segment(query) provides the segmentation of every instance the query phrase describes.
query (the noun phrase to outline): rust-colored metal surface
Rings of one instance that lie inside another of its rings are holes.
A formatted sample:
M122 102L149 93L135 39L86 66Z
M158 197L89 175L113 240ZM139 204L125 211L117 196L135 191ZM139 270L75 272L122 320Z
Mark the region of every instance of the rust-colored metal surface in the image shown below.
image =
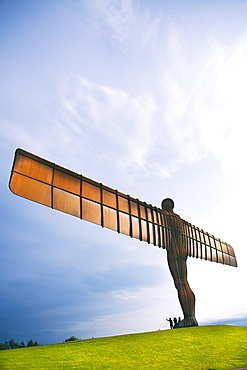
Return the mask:
M15 155L9 186L12 192L20 196L77 217L152 244L167 250L169 267L173 277L175 285L178 290L179 299L188 325L179 324L182 326L193 326L198 324L193 321L194 313L194 295L187 283L187 275L186 260L188 256L207 260L236 267L237 263L234 251L231 245L213 236L184 220L173 212L173 207L167 206L162 202L162 209L158 208L85 177L32 154L21 149L17 149Z

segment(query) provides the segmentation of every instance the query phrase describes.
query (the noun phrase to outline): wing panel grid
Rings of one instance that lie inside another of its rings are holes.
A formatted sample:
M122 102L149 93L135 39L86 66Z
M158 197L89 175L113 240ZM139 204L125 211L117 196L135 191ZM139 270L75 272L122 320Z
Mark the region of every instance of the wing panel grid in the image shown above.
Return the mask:
M205 259L211 261L229 265L232 266L237 266L235 254L232 246L213 236L196 227L188 222L184 221L184 231L185 241L187 249L189 255L193 257Z

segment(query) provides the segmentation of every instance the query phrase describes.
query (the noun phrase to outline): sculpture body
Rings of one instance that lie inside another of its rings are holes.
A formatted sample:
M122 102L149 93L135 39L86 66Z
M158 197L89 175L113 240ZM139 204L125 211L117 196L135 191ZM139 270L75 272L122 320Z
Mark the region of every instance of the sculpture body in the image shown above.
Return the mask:
M187 281L187 268L186 261L188 256L199 258L236 267L237 263L234 251L231 245L215 237L182 219L173 212L174 202L168 198L162 202L162 209L158 208L110 188L102 184L66 169L44 159L36 156L21 149L17 149L15 155L9 186L12 192L20 196L99 225L138 239L167 250L168 265L172 275L184 316L184 319L176 323L175 327L194 326L198 325L195 316L195 297Z
M185 319L175 324L174 328L183 327L194 326L198 325L197 321L195 317L195 297L189 285L187 278L187 266L186 262L188 256L185 243L183 239L183 221L178 215L173 212L173 208L174 204L171 199L167 198L162 203L162 209L169 213L167 215L169 221L168 222L172 230L172 234L169 246L167 248L167 255L168 265L172 276L174 281L174 284L178 292L178 296L179 300Z

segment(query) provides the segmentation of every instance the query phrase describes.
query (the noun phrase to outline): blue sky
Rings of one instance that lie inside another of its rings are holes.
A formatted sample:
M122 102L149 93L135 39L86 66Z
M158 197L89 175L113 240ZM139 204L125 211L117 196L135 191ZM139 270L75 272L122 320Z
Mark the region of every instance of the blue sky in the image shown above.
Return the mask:
M0 285L0 344L12 338L17 341L32 339L42 344L60 342L72 335L82 338L96 337L169 328L165 318L182 315L176 292L166 261L166 252L157 248L15 196L7 189L15 149L19 147L132 196L158 206L165 197L174 198L176 212L184 219L234 246L239 265L237 269L191 258L188 259L189 282L196 296L196 317L201 325L222 324L247 325L247 300L244 294L246 277L245 214L247 206L246 186L247 170L246 122L247 74L247 1L162 1L100 0L28 1L1 0L0 5L1 88L0 93L1 214Z

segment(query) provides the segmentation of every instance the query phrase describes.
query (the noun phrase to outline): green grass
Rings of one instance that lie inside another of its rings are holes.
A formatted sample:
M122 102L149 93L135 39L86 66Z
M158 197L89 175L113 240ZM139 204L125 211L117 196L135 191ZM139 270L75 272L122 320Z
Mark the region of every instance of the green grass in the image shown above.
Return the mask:
M113 337L83 340L29 348L0 351L0 369L46 369L69 369L167 369L199 370L218 369L228 369L239 368L247 366L247 327L223 326L205 326L152 332L146 333L125 335Z

